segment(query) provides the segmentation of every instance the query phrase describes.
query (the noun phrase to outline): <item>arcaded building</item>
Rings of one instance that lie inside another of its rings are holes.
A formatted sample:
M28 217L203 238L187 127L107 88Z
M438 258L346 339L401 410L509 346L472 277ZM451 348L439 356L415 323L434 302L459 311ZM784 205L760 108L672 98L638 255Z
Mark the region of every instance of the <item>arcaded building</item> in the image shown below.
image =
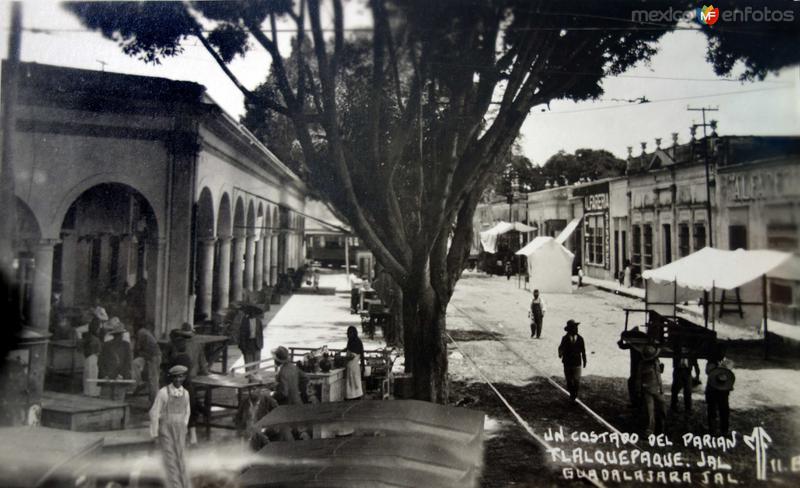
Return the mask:
M243 296L244 292L275 284L279 274L302 265L306 185L247 130L218 107L198 83L22 63L12 145L17 228L15 237L16 298L26 325L46 331L55 292L57 306L76 309L101 304L112 314L132 305L139 307L138 316L153 324L158 336L201 314L209 318Z

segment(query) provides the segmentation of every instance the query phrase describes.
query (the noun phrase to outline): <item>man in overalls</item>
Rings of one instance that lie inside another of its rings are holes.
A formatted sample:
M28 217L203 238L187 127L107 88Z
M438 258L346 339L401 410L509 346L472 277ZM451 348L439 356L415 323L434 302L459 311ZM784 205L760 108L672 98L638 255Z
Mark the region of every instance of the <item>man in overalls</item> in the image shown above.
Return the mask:
M166 478L165 485L170 488L189 488L191 484L187 471L184 455L190 411L190 396L188 392L182 385L188 373L188 368L182 365L176 365L169 369L170 384L160 389L150 410L150 435L160 445L162 452Z
M540 338L542 327L543 317L546 311L546 305L544 300L540 297L538 288L533 291L533 297L530 308L531 330L531 338Z

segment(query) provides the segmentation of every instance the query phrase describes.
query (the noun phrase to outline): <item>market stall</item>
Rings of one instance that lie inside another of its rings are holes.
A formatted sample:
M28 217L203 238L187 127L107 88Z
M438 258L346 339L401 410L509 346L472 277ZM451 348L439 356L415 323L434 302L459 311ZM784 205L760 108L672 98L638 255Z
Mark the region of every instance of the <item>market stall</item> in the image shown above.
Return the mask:
M481 244L485 252L493 254L497 252L497 242L498 236L514 231L525 233L535 231L538 229L519 222L514 222L512 223L501 221L493 227L480 233Z
M571 272L574 255L553 237L541 236L535 238L515 254L526 257L531 286L543 293L572 293L572 288Z
M645 308L674 319L678 319L678 305L684 303L699 303L704 307L704 327L714 329L717 319L723 319L727 323L756 329L763 333L765 350L767 356L768 312L768 278L773 277L800 281L800 267L794 254L770 250L742 250L728 251L707 247L697 252L654 270L647 270L642 274L645 281Z

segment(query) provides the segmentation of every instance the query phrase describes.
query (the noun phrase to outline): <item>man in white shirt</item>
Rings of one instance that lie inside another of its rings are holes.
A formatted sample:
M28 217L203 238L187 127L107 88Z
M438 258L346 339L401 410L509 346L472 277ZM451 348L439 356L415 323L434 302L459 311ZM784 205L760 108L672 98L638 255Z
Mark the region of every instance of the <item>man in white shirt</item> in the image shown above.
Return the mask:
M185 463L184 455L190 411L190 397L188 391L182 386L189 369L181 365L176 365L169 369L170 384L160 389L149 412L151 437L157 441L162 450L166 479L166 486L173 488L187 488L191 486Z
M546 312L546 304L544 300L540 295L538 289L533 290L533 298L530 307L529 316L531 320L531 338L540 338L542 329L543 316Z

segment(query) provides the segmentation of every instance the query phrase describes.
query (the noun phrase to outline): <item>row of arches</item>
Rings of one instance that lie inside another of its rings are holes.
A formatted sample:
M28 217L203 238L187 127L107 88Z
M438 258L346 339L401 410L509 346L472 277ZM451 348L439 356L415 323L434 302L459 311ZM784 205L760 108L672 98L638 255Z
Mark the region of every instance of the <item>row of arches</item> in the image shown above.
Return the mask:
M227 192L222 194L216 206L210 189L203 187L196 201L194 233L195 250L194 269L194 293L196 297L194 312L196 318L211 318L215 312L224 311L231 302L243 301L246 293L261 290L266 286L276 285L279 274L302 265L302 235L305 218L287 208L266 202L244 192L234 193L234 203Z

